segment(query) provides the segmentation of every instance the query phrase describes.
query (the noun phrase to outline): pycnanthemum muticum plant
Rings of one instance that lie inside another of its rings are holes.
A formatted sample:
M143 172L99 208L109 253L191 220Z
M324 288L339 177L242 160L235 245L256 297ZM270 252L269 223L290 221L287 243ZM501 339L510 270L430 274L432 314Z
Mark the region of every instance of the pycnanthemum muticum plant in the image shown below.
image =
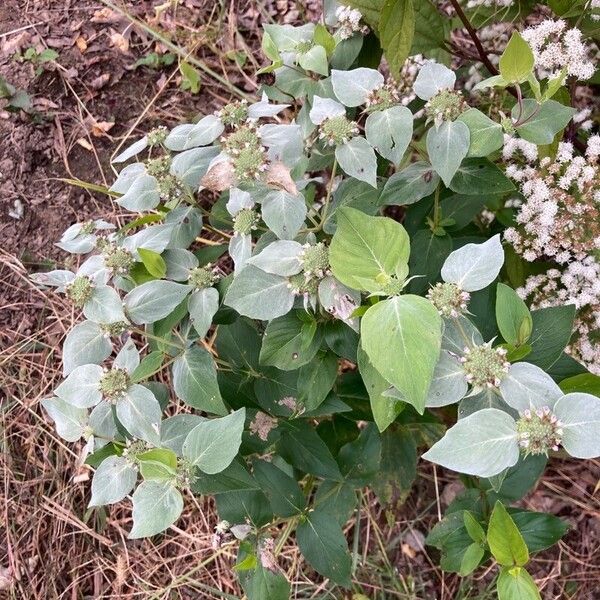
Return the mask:
M600 405L598 379L567 354L576 308L563 300L532 311L507 283L518 287L532 271L502 236L523 208L513 180L525 177L515 166L515 148L525 151L529 163L538 150L569 159L569 190L574 203L588 201L598 145L591 137L587 168L567 147L554 144L575 113L566 103L565 69L545 80L533 51L515 30L499 61L499 74L464 90L466 72L439 50L446 34L445 19L429 1L413 0L427 15L431 31L422 35L407 7L402 26L424 55L407 59L391 41L390 2L364 15L349 6L327 12L324 25L266 25L263 45L275 83L264 87L260 101L234 101L192 123L154 130L120 153L112 162L125 163L110 191L122 208L140 215L121 228L100 219L71 225L58 246L82 258L78 269L34 274L35 281L65 294L84 317L67 335L63 347L64 380L43 404L64 440L86 442L87 462L95 469L90 507L115 503L132 494L132 538L156 535L178 520L187 494L214 494L220 519L214 543L239 543L238 574L249 600L284 599L291 593L276 554L292 531L309 566L336 585L350 587L352 563L342 527L357 507L359 489L370 485L385 504L395 491L407 492L416 475L417 448L429 447L423 458L471 477L457 504L426 540L441 551L441 568L467 575L493 556L500 566L499 597L540 597L525 568L530 554L554 543L566 527L554 516L503 508L533 487L549 458L558 453L584 459L600 456ZM364 66L363 37L371 27L379 36L392 76ZM538 191L522 183L528 202ZM511 160L507 177L500 150ZM584 194L571 189L579 176Z

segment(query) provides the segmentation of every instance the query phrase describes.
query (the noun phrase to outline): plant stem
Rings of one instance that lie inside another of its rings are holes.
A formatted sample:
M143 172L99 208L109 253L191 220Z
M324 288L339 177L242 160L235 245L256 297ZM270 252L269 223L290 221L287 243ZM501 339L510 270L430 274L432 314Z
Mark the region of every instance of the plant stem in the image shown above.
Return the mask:
M337 166L337 160L334 158L330 179L328 183L327 191L325 200L323 206L322 214L320 223L317 231L322 229L327 217L329 205L331 197L336 174Z

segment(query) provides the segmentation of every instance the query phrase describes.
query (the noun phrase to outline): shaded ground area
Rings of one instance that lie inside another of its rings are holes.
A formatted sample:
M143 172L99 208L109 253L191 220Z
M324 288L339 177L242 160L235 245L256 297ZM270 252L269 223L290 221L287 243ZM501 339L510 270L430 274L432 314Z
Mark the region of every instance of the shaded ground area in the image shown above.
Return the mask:
M27 111L11 112L10 101L0 101L0 439L2 445L0 495L0 598L38 599L73 598L226 598L239 593L231 568L235 553L228 547L215 552L210 545L216 518L210 499L190 499L178 527L151 541L125 542L130 522L129 503L105 511L88 512L90 471L79 464L80 447L59 440L38 402L49 394L60 377L60 342L78 315L66 310L60 298L43 294L28 284L27 273L66 260L53 244L72 221L118 214L105 196L62 182L65 177L105 185L113 180L109 157L119 143L142 134L156 124L170 124L209 112L232 95L231 85L251 94L256 87L250 76L259 55L259 24L263 21L293 22L315 13L320 2L183 0L172 5L146 1L127 1L125 9L218 74L224 81L218 82L202 73L199 94L181 90L181 79L172 50L122 14L92 0L4 0L0 4L0 74L18 91ZM364 495L360 515L345 527L351 544L357 536L356 592L371 598L494 598L488 589L491 573L482 573L461 585L456 577L442 574L422 545L424 535L459 488L454 477L441 475L436 483L429 467L423 467L417 484L405 502L382 508L370 492ZM527 508L550 511L568 520L573 528L559 547L537 556L534 572L546 598L598 598L596 581L600 575L598 478L600 463L555 462L535 492L523 502ZM297 598L341 598L341 593L310 579L292 544L282 552L281 564L295 583Z

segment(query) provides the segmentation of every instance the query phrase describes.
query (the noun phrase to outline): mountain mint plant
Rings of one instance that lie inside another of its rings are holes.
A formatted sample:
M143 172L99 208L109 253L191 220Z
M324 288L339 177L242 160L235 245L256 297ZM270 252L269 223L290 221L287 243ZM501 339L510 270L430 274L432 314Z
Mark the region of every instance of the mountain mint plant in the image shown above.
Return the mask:
M576 281L598 265L598 239L586 234L589 215L597 215L597 138L573 125L569 94L589 72L550 55L540 24L520 35L517 22L491 76L468 87L469 63L446 39L447 19L427 0L415 0L362 8L363 2L327 3L323 23L298 26L266 24L262 48L272 63L260 70L272 78L256 101L235 100L189 124L155 128L112 160L121 169L108 193L126 212L123 227L101 219L72 224L57 245L74 255L67 268L31 275L40 286L55 289L82 317L65 337L62 354L64 380L43 404L65 441L85 444L84 454L93 470L90 505L96 510L130 497L133 506L130 539L155 535L174 525L192 494L214 496L219 519L214 540L238 547L237 573L248 600L281 600L292 594L280 551L292 532L307 566L335 586L351 587L354 573L343 526L359 506L358 490L371 485L382 503L409 491L421 449L424 469L437 465L465 475L460 501L431 532L426 543L440 551L441 568L466 576L493 557L499 565L498 592L500 599L541 597L525 566L531 553L555 543L566 528L557 517L504 507L532 490L548 461L600 457L600 393L598 355L598 292L592 276L584 286ZM581 56L574 11L559 27L545 28ZM549 519L554 525L543 546L532 540L530 522ZM421 31L413 7L428 15L428 33ZM378 69L377 40L387 59ZM575 295L558 292L558 281ZM465 1L466 18L476 16Z

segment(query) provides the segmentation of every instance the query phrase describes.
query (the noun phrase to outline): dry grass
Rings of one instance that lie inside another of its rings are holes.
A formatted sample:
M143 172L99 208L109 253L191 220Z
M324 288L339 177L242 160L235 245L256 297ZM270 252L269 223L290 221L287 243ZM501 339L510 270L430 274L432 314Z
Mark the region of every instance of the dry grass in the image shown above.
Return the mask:
M152 540L127 541L131 518L129 501L107 509L87 510L91 469L81 463L82 444L64 444L39 405L60 380L60 346L67 331L80 317L66 307L62 298L36 290L28 280L28 270L20 260L22 249L0 249L0 313L5 326L0 332L0 479L0 530L0 599L53 600L88 598L197 599L240 598L234 571L235 546L212 549L212 532L218 519L211 499L187 497L185 512L174 527ZM466 582L435 567L437 558L421 542L456 490L455 475L440 473L436 486L430 466L421 465L418 481L404 504L382 507L372 492L364 492L359 511L345 527L353 554L354 591L372 599L438 600L467 599L491 600L494 569L481 570ZM570 521L572 529L558 546L535 557L532 569L546 599L593 600L600 597L597 581L600 576L600 503L597 495L600 466L599 462L554 461L538 488L521 503L527 508L550 511ZM226 2L206 5L206 25L202 31L183 27L189 37L203 42L198 58L232 85L254 88L244 71L222 57L226 49L244 47L248 50L250 72L258 43L258 29L242 40L238 34L238 16L256 24L272 7L294 19L317 3L293 3L284 11L285 2L246 2L243 7ZM293 583L294 599L351 597L313 575L303 562L291 537L278 558ZM175 95L169 93L169 79L143 110L142 119L130 123L120 142L149 122L170 122L183 116ZM209 80L205 84L205 100L219 102L231 97L232 87ZM75 137L63 134L58 125L58 155L69 172L69 157ZM93 146L97 141L89 137L102 181L108 151ZM71 88L75 100L74 119L83 123L87 112L83 99ZM49 257L52 240L48 240L38 259Z

